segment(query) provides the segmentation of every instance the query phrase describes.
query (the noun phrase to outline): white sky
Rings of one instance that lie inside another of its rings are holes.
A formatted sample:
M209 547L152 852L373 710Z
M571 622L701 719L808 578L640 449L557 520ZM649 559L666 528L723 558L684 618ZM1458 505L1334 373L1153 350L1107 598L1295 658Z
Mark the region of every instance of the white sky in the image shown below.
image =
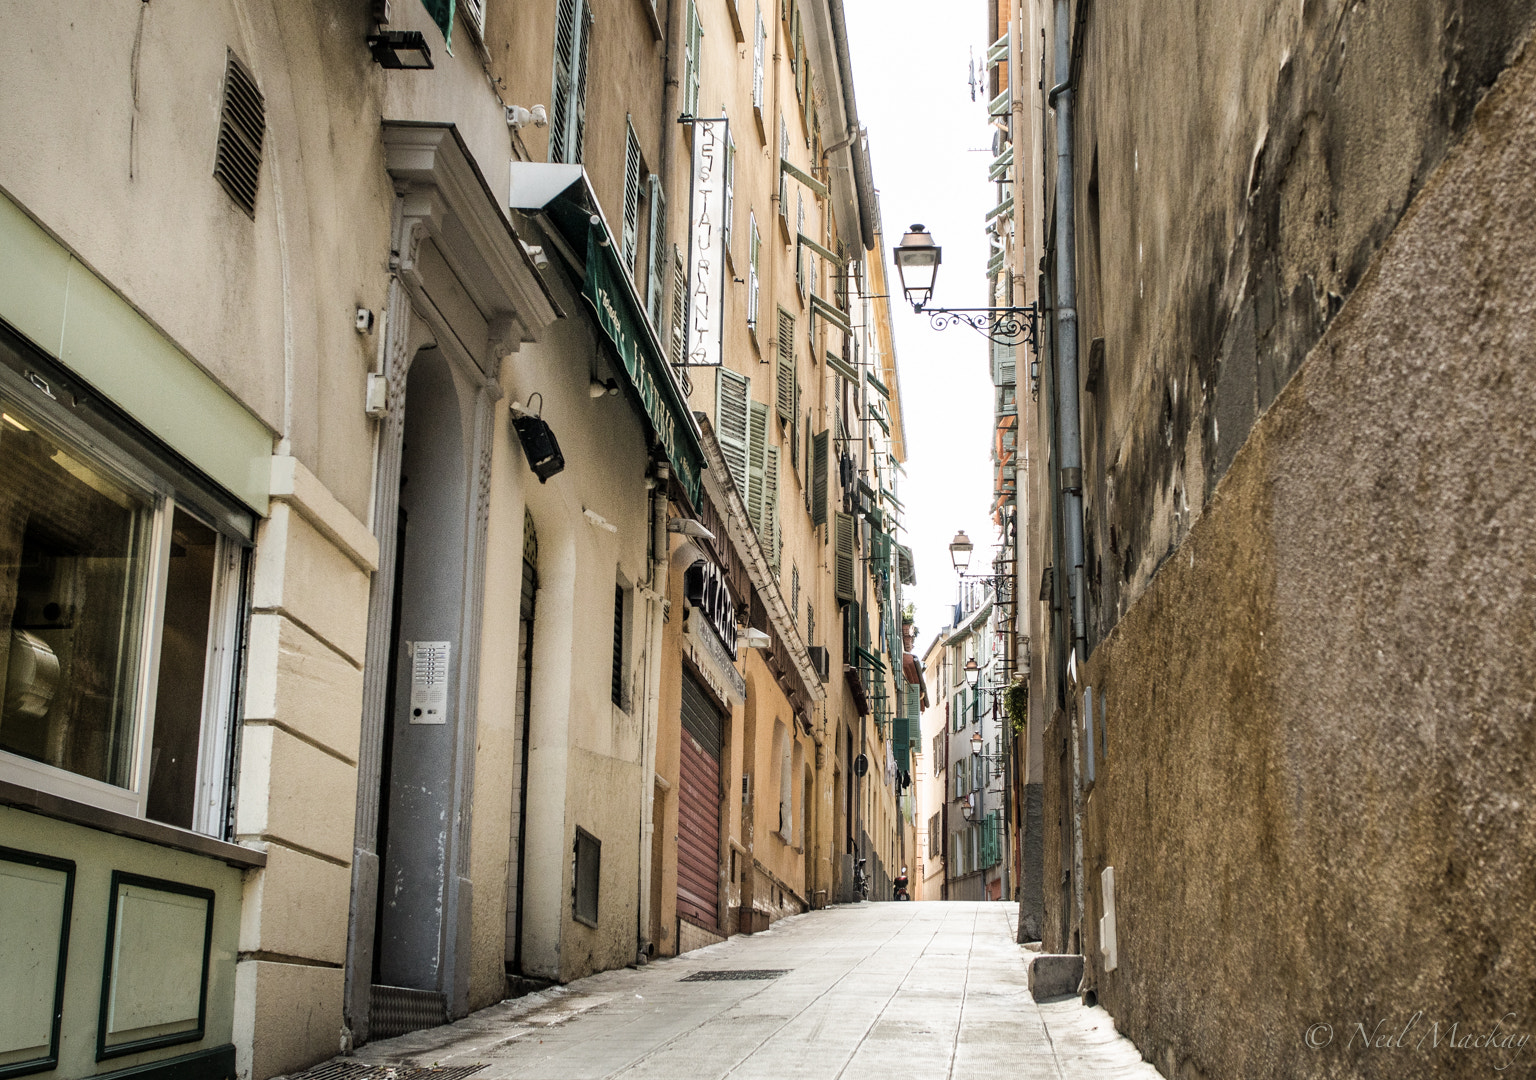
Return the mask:
M868 130L874 179L880 195L891 290L900 291L890 251L911 223L924 223L943 251L932 305L976 308L985 304L987 247L984 224L996 190L987 180L992 133L987 121L985 80L972 103L968 79L973 49L979 67L987 49L986 7L982 0L845 0L860 123ZM907 450L907 478L901 490L907 535L901 539L914 550L918 586L906 588L907 599L915 600L918 655L951 618L957 584L947 547L957 529L964 529L976 545L971 572L988 568L995 532L991 522L993 397L986 338L962 325L937 333L898 296L892 306Z

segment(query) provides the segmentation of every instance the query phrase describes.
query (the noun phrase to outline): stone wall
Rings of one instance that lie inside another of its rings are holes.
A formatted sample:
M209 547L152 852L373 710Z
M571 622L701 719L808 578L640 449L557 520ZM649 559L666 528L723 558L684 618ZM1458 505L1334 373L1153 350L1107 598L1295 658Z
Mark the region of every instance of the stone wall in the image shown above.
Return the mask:
M1059 750L1081 716L1084 686L1094 687L1095 780L1083 793L1085 983L1168 1077L1498 1075L1499 1051L1449 1048L1450 1024L1482 1036L1496 1027L1528 1034L1536 985L1536 822L1530 778L1536 766L1536 619L1535 382L1529 377L1536 273L1530 177L1536 174L1536 64L1526 55L1508 69L1368 263L1348 272L1359 282L1238 450L1196 522L1091 657L1079 685L1046 734L1046 792L1062 791ZM1099 950L1100 874L1114 866L1119 968L1107 972ZM1061 872L1063 833L1047 810L1047 881ZM1390 1049L1361 1046L1378 1025L1407 1041ZM1047 927L1060 925L1063 894L1047 887Z

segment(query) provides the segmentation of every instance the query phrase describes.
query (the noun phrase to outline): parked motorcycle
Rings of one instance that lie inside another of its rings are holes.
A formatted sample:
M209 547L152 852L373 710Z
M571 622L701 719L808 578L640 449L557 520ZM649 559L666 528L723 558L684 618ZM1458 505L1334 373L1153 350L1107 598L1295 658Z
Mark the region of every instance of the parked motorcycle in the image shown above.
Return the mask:
M900 875L893 881L894 897L895 901L910 901L908 872L906 867L902 867Z

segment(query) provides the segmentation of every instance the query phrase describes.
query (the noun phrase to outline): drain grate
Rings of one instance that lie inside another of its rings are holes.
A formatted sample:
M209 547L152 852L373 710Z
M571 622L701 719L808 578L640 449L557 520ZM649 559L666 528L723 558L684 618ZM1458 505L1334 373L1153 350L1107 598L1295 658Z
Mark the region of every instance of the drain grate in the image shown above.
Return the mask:
M333 1061L292 1076L288 1080L463 1080L486 1067L482 1064L448 1067L424 1067L405 1065L386 1065Z
M788 973L790 969L738 969L728 970L698 971L679 981L692 982L735 981L759 981L776 979Z

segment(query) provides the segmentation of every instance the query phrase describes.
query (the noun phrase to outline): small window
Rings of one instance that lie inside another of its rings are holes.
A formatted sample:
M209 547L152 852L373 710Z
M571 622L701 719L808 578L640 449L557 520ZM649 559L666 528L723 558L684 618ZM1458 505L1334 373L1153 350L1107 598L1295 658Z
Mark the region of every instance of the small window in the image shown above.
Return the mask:
M761 243L760 235L755 218L755 212L750 212L749 217L749 266L747 320L749 329L755 337L757 331L759 308L759 255Z
M601 841L577 826L574 847L574 866L572 890L573 902L573 919L595 929L598 925L601 851Z
M735 161L736 150L733 136L728 130L724 174L724 192L722 232L724 249L728 257L731 257L734 210L734 195Z

